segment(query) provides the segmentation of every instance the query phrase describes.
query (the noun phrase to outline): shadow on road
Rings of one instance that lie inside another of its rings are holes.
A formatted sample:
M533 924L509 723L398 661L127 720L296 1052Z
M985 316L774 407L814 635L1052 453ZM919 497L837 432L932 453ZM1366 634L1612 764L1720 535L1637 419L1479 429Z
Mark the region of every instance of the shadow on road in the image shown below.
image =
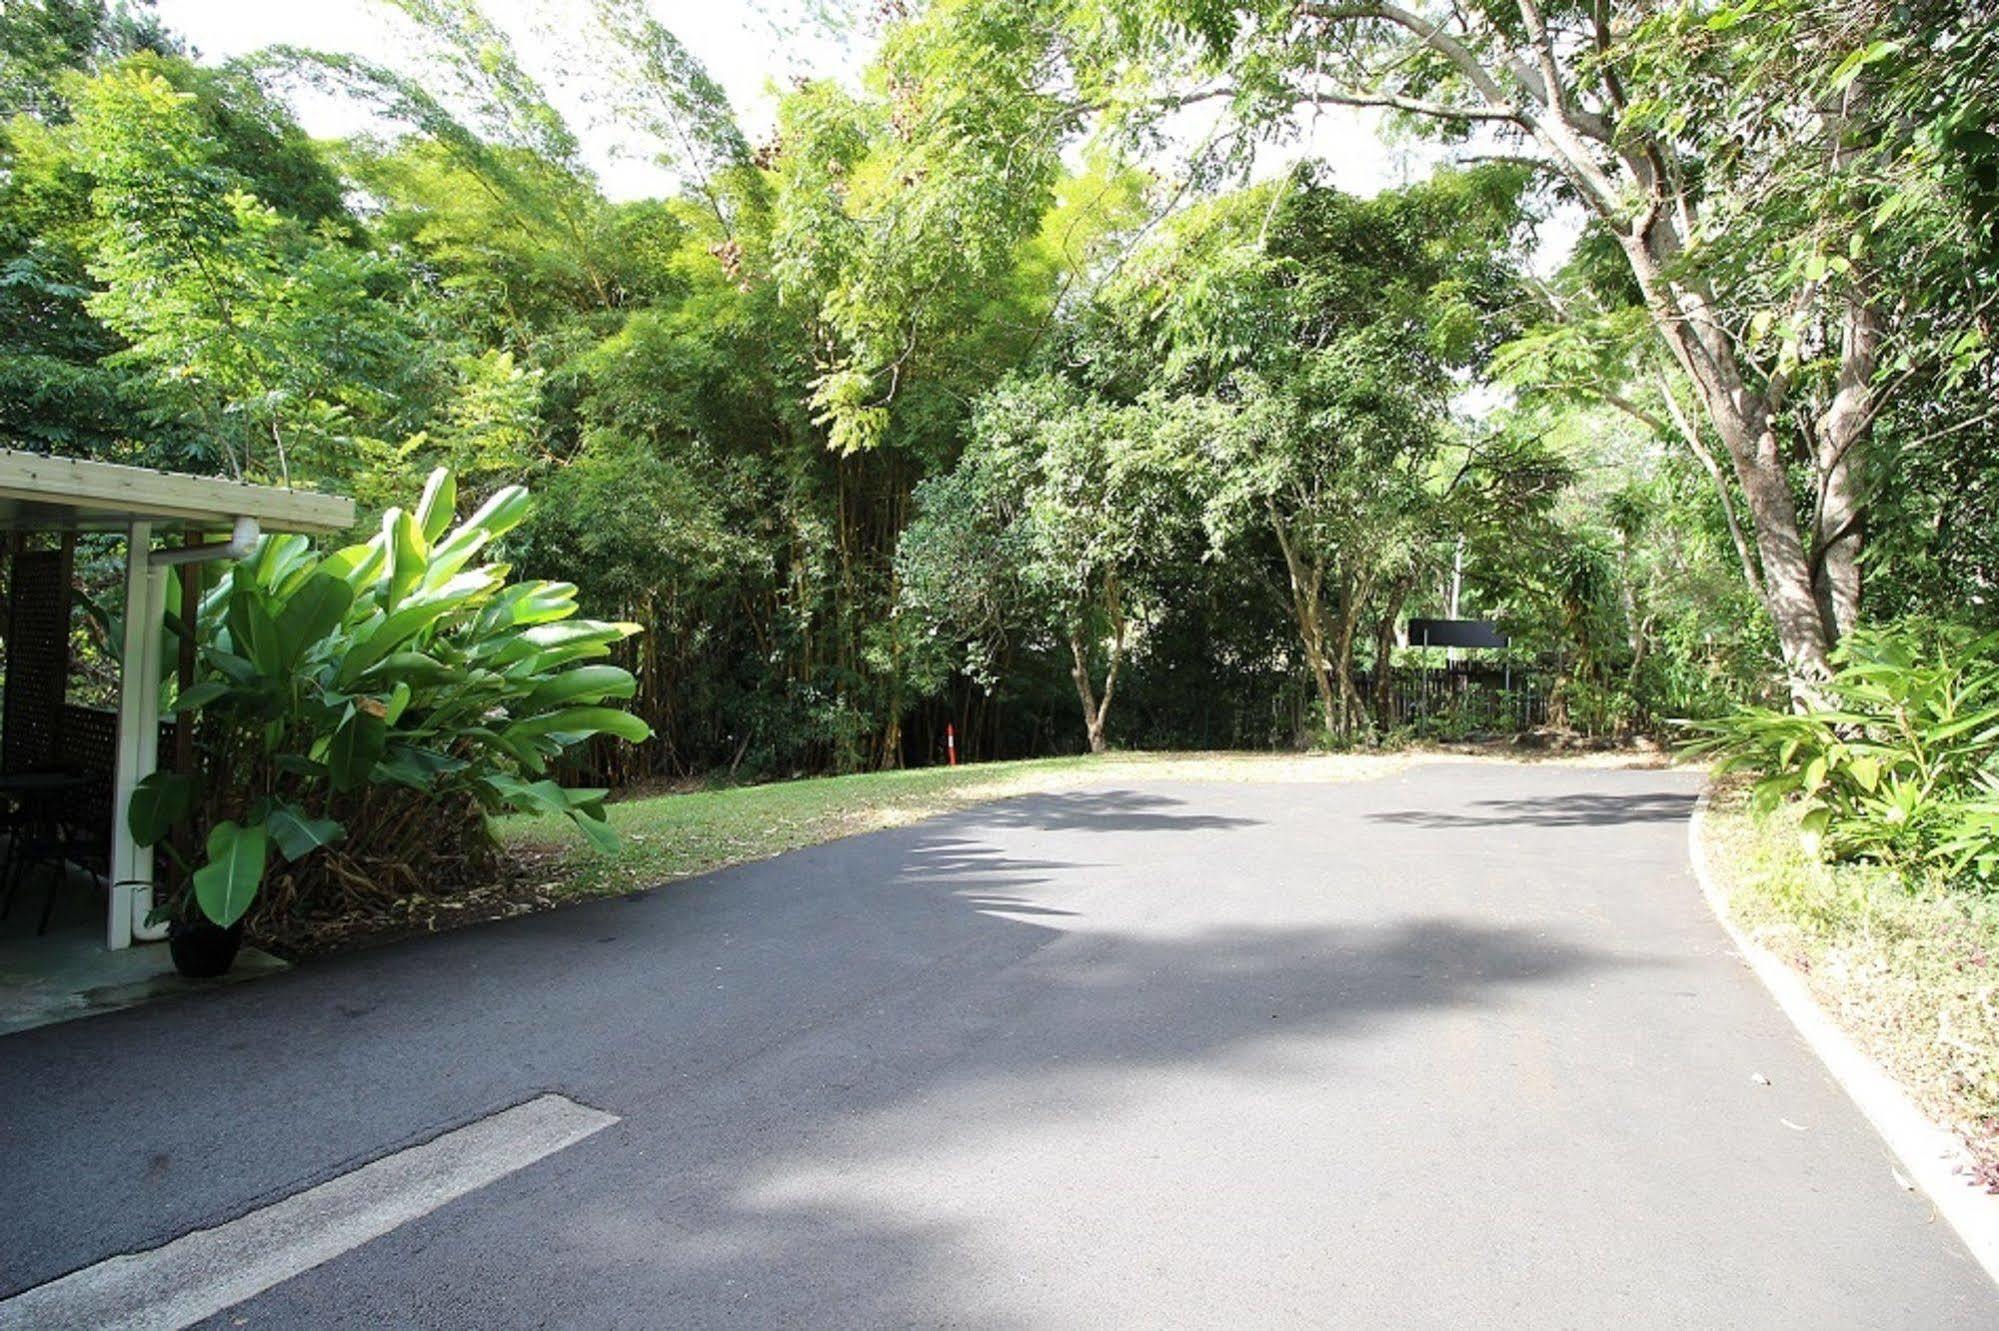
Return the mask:
M447 1322L508 1324L575 1280L652 1326L725 1320L755 1290L754 1322L810 1325L999 1324L976 1291L992 1214L1013 1188L1056 1189L1007 1165L1057 1162L1148 1101L1160 1077L1244 1096L1338 1074L1338 1042L1415 1012L1498 1005L1509 989L1649 959L1597 952L1547 933L1414 913L1368 928L1188 908L1188 894L1096 890L1113 868L1062 857L1093 832L1226 832L1257 820L1193 812L1164 795L1122 791L1023 798L890 833L850 839L650 892L329 960L253 987L8 1039L0 1121L42 1145L0 1175L0 1212L20 1220L0 1260L0 1289L19 1289L115 1251L143 1248L478 1113L554 1088L623 1116L624 1122L517 1183L497 1187L257 1300L270 1325L394 1322L450 1293ZM1684 816L1684 797L1504 802L1508 817L1620 820ZM1167 843L1211 858L1214 881L1230 877L1227 837ZM337 1094L298 1093L270 1114L272 1088L337 1088Z
M1261 819L1169 811L1184 807L1184 800L1129 790L1113 790L1023 797L1002 801L980 812L979 821L987 826L1055 831L1130 832L1220 830L1257 826Z
M754 1291L757 1319L773 1324L1005 1326L1021 1321L983 1282L1022 1214L1076 1206L1076 1189L1101 1185L1097 1149L1133 1149L1119 1132L1149 1133L1145 1109L1165 1086L1205 1085L1209 1104L1248 1103L1341 1076L1342 1041L1379 1036L1382 1024L1441 1009L1480 1010L1506 1004L1508 991L1609 968L1656 964L1651 958L1601 952L1547 933L1448 916L1405 916L1382 927L1264 924L1158 917L1144 899L1112 907L1084 893L1095 865L1013 857L979 834L989 826L1086 831L1133 824L1152 830L1234 827L1253 820L1176 813L1180 800L1123 794L1017 800L953 825L914 829L887 845L881 880L856 901L886 946L927 953L938 964L869 1014L848 1013L835 1037L821 1033L774 1050L725 1097L738 1115L700 1147L697 1167L670 1187L574 1197L560 1225L618 1289L635 1293L662 1322L700 1322ZM1084 844L1071 837L1029 843L1041 849ZM823 964L838 965L839 941L829 937ZM1198 1146L1166 1136L1160 1150ZM1117 1208L1109 1194L1086 1205Z
M1491 812L1466 813L1438 810L1403 810L1367 814L1370 821L1433 829L1515 826L1566 827L1680 822L1690 817L1696 799L1693 795L1680 792L1653 791L1622 794L1567 794L1529 798L1473 801L1467 808Z
M1135 1113L1134 1136L1149 1130L1141 1109L1160 1085L1199 1080L1217 1105L1239 1096L1252 1104L1294 1081L1321 1082L1329 1075L1327 1041L1377 1033L1380 1024L1432 1009L1490 1007L1509 989L1644 960L1604 955L1548 937L1445 918L1414 918L1387 929L1217 927L1170 939L1122 935L1073 938L1020 960L1013 978L983 967L976 945L934 991L844 1034L855 1054L840 1070L800 1083L750 1083L734 1133L709 1140L692 1186L577 1197L561 1225L622 1290L637 1291L663 1322L699 1321L751 1289L767 1322L806 1326L822 1315L846 1325L1012 1325L1019 1321L979 1295L988 1257L1020 1236L1009 1227L1039 1206L1072 1207L1098 1145L1134 1150L1117 1126ZM1021 931L1045 927L984 916L963 921L966 936L990 933L992 959L1015 954ZM986 904L949 874L903 877L905 886ZM1011 1213L1007 1230L990 1224L994 1211ZM1198 1145L1166 1138L1162 1150ZM1088 1204L1117 1207L1111 1195Z

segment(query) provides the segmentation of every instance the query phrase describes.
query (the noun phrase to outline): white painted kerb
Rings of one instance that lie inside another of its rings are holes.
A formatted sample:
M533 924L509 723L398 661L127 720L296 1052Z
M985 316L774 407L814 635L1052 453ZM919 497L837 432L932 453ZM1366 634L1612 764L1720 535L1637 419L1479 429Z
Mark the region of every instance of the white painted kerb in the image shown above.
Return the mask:
M1701 831L1710 797L1703 791L1688 824L1689 858L1706 900L1745 963L1752 969L1819 1059L1901 1161L1904 1170L1950 1224L1990 1278L1999 1284L1999 1198L1974 1186L1961 1170L1970 1167L1969 1153L1956 1135L1931 1121L1877 1062L1860 1050L1817 1003L1801 975L1742 931L1729 916L1726 900L1709 870Z

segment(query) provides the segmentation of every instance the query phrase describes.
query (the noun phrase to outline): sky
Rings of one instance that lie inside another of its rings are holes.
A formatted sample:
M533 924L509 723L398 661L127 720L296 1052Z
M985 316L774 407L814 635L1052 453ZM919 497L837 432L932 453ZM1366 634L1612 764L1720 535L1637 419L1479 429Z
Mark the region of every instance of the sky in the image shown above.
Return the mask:
M729 95L740 122L753 142L766 135L774 117L774 88L800 75L854 77L866 59L872 42L866 28L841 36L805 16L811 0L650 0L654 15L700 58ZM280 43L354 53L411 72L419 71L406 19L378 0L157 0L160 18L208 59L219 61ZM522 60L578 133L608 195L621 199L661 194L672 187L665 174L635 154L620 152L616 127L595 122L578 88L557 77L554 54L580 6L555 0L485 0L484 9L512 37ZM1302 156L1318 155L1330 163L1336 185L1367 195L1426 175L1433 153L1383 143L1373 114L1332 109L1308 120L1302 140L1266 152L1258 175L1279 171ZM369 121L351 102L303 92L294 96L293 107L309 134L338 137L368 129Z
M841 75L859 69L869 50L864 35L842 40L801 16L802 5L787 0L649 0L654 13L704 64L728 94L752 142L764 135L775 118L771 86L799 75ZM420 71L408 21L390 6L374 0L156 0L160 19L209 61L220 61L279 43L357 54L411 73ZM654 195L670 188L670 181L648 162L618 153L615 129L595 123L577 88L557 76L555 54L563 30L582 7L557 0L485 0L481 7L513 40L520 58L582 139L608 194L618 199ZM291 103L309 134L337 138L370 128L370 121L351 103L331 96L295 94Z

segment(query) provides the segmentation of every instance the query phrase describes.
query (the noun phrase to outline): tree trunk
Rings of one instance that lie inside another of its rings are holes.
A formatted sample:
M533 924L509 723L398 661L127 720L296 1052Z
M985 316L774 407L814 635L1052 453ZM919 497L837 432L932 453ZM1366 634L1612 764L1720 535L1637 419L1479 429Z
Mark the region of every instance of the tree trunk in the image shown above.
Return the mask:
M1763 579L1763 593L1797 704L1816 707L1821 701L1816 686L1830 675L1828 635L1819 608L1785 461L1772 418L1781 404L1781 384L1760 394L1745 383L1731 338L1702 293L1665 281L1662 265L1678 251L1677 237L1657 218L1641 234L1621 236L1623 248L1654 317L1654 324L1694 385L1732 461L1745 500Z
M1090 678L1088 646L1081 629L1072 629L1068 637L1072 655L1072 675L1082 708L1089 750L1094 755L1107 751L1106 724L1108 709L1113 698L1126 644L1127 626L1122 616L1114 616L1114 633L1102 697L1096 695Z
M1350 738L1367 720L1364 704L1353 678L1352 661L1352 648L1357 629L1357 597L1343 589L1339 616L1334 627L1331 651L1333 670L1338 690L1339 733L1342 739Z
M1879 313L1860 301L1849 302L1842 319L1841 356L1833 399L1819 424L1815 466L1820 481L1814 536L1814 588L1829 638L1835 641L1857 625L1861 610L1862 481L1861 466L1872 434L1874 384L1882 330Z
M1092 754L1100 754L1106 751L1102 712L1095 695L1089 672L1087 646L1080 630L1072 630L1068 638L1072 653L1072 675L1081 705L1089 749Z
M1547 727L1557 731L1566 731L1570 729L1568 698L1573 678L1567 653L1563 652L1558 657L1556 674L1547 696Z
M1840 313L1840 358L1834 380L1834 396L1820 421L1814 459L1818 488L1814 517L1814 584L1828 640L1833 643L1858 624L1861 608L1861 567L1864 461L1871 440L1878 392L1875 381L1884 329L1882 316L1872 300L1873 272L1861 261L1847 271L1849 289ZM1832 167L1843 172L1868 145L1856 126L1857 117L1870 96L1870 80L1864 73L1850 81L1838 104L1823 109L1833 146ZM1867 199L1860 194L1849 200L1855 216L1866 211Z
M1375 637L1373 714L1377 727L1384 732L1392 727L1392 654L1395 643L1395 631L1401 608L1413 586L1413 579L1400 578L1391 585L1387 601L1377 625Z
M1766 585L1765 601L1776 630L1780 650L1790 676L1793 697L1800 705L1814 707L1821 703L1817 686L1830 676L1829 639L1813 585L1811 566L1800 537L1797 511L1774 432L1765 423L1751 452L1736 455L1738 477L1744 492Z
M1322 566L1305 560L1295 548L1285 527L1273 508L1270 514L1273 529L1286 562L1295 620L1300 634L1301 644L1319 696L1325 733L1329 736L1341 734L1340 700L1343 695L1337 688L1329 668L1321 591L1324 572Z

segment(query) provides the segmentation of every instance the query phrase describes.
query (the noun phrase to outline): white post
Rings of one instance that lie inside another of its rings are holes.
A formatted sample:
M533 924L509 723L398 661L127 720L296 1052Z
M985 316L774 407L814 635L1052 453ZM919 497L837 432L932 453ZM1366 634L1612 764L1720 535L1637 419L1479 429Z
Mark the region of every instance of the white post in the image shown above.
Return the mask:
M135 920L151 910L154 849L135 844L127 816L134 788L157 767L161 647L166 570L148 565L153 526L148 522L133 522L129 530L123 646L112 817L112 880L107 945L114 950L131 946Z
M1465 537L1460 533L1455 546L1448 601L1448 617L1456 621L1461 615L1461 605L1463 558L1465 547ZM1458 648L1447 649L1447 664L1461 660L1462 654Z

